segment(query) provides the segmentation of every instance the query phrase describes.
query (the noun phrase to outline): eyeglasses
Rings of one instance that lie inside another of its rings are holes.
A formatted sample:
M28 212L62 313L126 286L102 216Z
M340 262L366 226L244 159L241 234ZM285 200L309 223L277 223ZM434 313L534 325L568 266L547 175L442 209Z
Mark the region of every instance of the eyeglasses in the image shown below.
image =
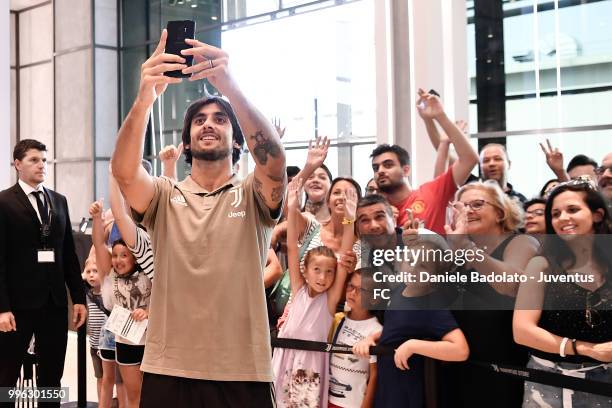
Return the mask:
M356 286L351 283L348 283L346 289L347 292L358 291L366 292L366 289L362 288L363 287Z
M606 171L608 171L612 172L612 166L602 166L604 165L597 167L595 170L595 174L599 176L603 175Z
M366 190L366 195L369 195L378 194L378 189L370 187L369 186Z
M463 202L463 206L471 208L473 211L477 212L481 210L485 206L483 205L488 204L494 207L498 207L495 204L482 199L478 199L468 202ZM455 209L456 207L457 203L456 205L455 203Z
M526 211L525 213L526 215L535 216L544 216L545 214L545 213L544 209L537 209L535 210Z

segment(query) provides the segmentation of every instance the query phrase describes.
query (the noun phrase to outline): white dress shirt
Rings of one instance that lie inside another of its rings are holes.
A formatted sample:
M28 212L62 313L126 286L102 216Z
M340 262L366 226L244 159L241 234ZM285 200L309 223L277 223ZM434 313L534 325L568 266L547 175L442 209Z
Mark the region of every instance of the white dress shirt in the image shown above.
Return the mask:
M41 184L36 188L31 187L31 186L19 179L18 182L20 186L26 195L38 217L39 221L42 223L41 217L38 208L34 194L37 192L43 192L41 199L44 206L47 199L44 193L43 185ZM47 209L49 206L47 203Z

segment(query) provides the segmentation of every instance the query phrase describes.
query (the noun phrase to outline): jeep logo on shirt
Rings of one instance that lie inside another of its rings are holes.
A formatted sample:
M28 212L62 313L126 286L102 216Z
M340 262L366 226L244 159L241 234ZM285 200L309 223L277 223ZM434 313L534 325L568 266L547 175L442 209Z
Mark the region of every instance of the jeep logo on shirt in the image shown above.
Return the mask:
M246 211L242 210L244 211L240 211L236 212L230 211L228 214L228 218L234 218L238 217L243 218L246 216Z

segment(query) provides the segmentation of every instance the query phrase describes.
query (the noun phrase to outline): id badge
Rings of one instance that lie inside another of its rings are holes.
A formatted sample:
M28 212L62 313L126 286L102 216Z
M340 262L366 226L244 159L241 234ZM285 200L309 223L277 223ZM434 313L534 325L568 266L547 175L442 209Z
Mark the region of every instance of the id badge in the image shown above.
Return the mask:
M54 263L55 261L54 250L52 249L41 249L39 250L38 251L38 263Z

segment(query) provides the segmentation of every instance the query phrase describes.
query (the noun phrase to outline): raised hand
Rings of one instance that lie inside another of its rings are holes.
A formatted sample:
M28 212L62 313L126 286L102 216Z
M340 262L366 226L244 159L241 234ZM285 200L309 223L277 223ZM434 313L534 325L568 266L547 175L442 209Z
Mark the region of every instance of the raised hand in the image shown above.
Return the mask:
M272 122L280 138L282 139L285 133L286 127L282 127L281 129L281 123L280 118L274 117L272 120Z
M355 271L357 263L357 255L351 250L341 252L339 257L338 264L342 266L346 269L349 274Z
M141 73L140 86L137 99L147 106L152 106L158 96L164 92L168 84L180 83L182 78L176 78L165 76L165 72L176 70L181 70L187 67L185 58L172 54L167 54L164 52L167 38L167 30L163 29L159 42L155 50L151 56L141 67Z
M358 199L356 191L352 188L348 188L345 192L345 196L344 211L345 212L344 217L348 220L354 221L356 217L356 208Z
M288 184L287 191L288 196L287 200L288 210L290 211L295 210L301 208L302 186L303 182L302 178L295 178Z
M468 135L469 131L468 122L467 122L464 120L458 120L454 122L456 123L455 124L464 135Z
M434 119L444 114L444 109L439 97L428 93L422 89L419 88L418 92L417 107L420 116L424 119Z
M194 48L185 49L180 52L186 56L191 54L194 58L195 64L182 70L184 74L192 74L189 80L194 81L202 79L206 79L222 94L227 95L237 88L237 85L230 73L229 66L229 57L227 53L221 49L193 39L186 39L185 42Z
M467 235L467 211L468 209L462 202L458 201L452 204L453 220L451 225L445 225L444 228L447 235Z
M564 160L562 152L560 152L558 148L553 148L549 140L550 139L546 139L547 147L544 146L543 143L539 143L540 146L546 157L546 162L549 167L556 174L564 172Z
M161 149L158 156L159 160L163 162L165 166L166 165L173 165L180 158L183 151L183 144L182 142L176 147L173 145L168 145Z
M94 219L98 218L103 219L103 198L100 199L96 201L95 201L91 204L89 208L89 212L90 216Z
M402 225L402 239L405 245L409 245L414 240L418 239L418 229L420 225L421 221L419 218L414 218L413 211L409 208L405 210L408 215L408 219L404 225Z
M310 139L309 144L306 165L312 168L313 170L319 168L324 162L327 156L327 155L331 140L327 138L327 136L322 137L318 136L314 142Z

